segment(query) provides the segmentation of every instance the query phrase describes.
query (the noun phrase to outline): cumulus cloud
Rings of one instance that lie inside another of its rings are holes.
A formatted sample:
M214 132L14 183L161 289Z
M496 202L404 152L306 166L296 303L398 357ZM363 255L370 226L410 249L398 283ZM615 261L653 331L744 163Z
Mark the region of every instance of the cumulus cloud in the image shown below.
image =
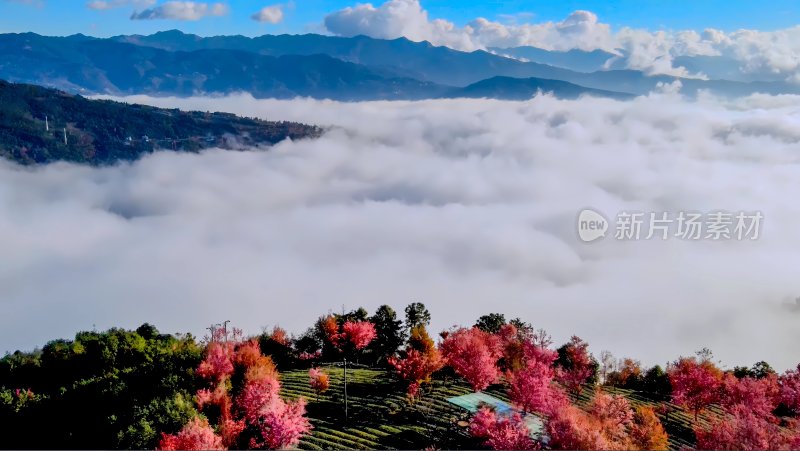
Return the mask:
M536 24L526 23L511 25L490 21L484 18L479 18L471 22L467 31L475 37L475 44L479 47L512 47L526 45L536 42L540 48L562 51L573 49L590 50L600 49L612 52L616 51L614 42L609 25L600 23L597 16L589 11L579 10L572 13L561 22L547 22Z
M153 6L156 2L156 0L92 0L87 2L87 6L89 9L100 10L105 10L123 7L128 7L130 6L142 8L147 8Z
M800 208L786 194L800 191L800 144L798 96L753 96L730 104L704 97L690 104L666 88L661 93L627 102L590 98L568 102L543 95L527 102L465 100L350 103L310 100L255 100L249 96L187 99L132 97L128 101L199 110L218 110L265 118L294 120L333 126L322 139L280 143L269 150L230 152L212 150L198 154L156 153L139 161L100 169L60 163L31 169L0 162L0 341L5 349L30 348L50 338L69 336L78 329L132 327L149 320L164 330L202 333L206 324L229 320L251 332L275 323L299 333L325 311L364 306L372 311L383 302L399 308L416 299L426 303L433 314L432 330L473 322L481 313L502 312L548 329L562 343L574 332L589 340L595 353L605 348L653 365L709 345L729 367L765 359L780 369L797 363L798 317L781 305L800 293L796 270L800 262ZM765 218L759 241L619 241L607 239L587 245L577 240L574 222L579 209L589 206L611 216L622 210L760 210Z
M283 19L283 5L270 5L272 6L267 6L252 15L251 18L257 22L275 24L280 23Z
M574 48L588 50L601 49L614 52L617 47L609 25L600 23L597 16L589 11L577 10L560 22L520 23L519 20L528 16L517 17L510 23L491 21L485 18L477 18L464 27L458 27L451 22L441 19L430 19L418 0L388 0L377 8L368 3L346 8L329 14L324 21L326 28L332 33L345 36L352 36L360 34L387 39L402 37L417 41L426 40L436 45L444 45L460 50L469 51L491 47L509 47L532 45L550 50L568 50Z
M418 0L388 0L377 8L370 4L360 4L332 13L325 17L324 22L327 29L332 33L343 36L355 36L361 34L377 38L390 39L404 37L416 41L428 41L438 45L443 45L462 50L474 50L476 45L471 39L469 33L457 28L453 23L442 19L429 20L427 11L423 10Z
M227 4L223 3L207 3L191 1L168 1L153 8L142 10L144 11L132 13L131 20L146 20L163 19L189 21L196 21L206 17L223 16L229 14L229 8Z
M743 71L751 73L756 72L767 71L777 74L791 73L796 78L800 67L800 25L791 28L769 32L761 32L753 30L741 30L728 34L713 30L707 30L707 41L712 43L723 52L744 63Z
M416 41L428 41L435 45L447 46L458 50L471 51L493 47L507 48L521 46L532 46L554 51L581 50L604 50L619 57L609 61L609 66L617 65L650 73L705 78L706 74L688 69L674 61L682 56L723 56L735 62L742 77L749 75L793 81L800 79L800 26L769 32L741 30L728 33L713 29L706 29L701 33L691 30L665 31L651 31L626 27L614 32L609 25L601 22L595 13L580 10L573 12L563 20L538 23L525 23L516 18L512 21L500 22L478 17L462 28L444 19L430 19L418 0L389 0L377 7L368 3L346 8L332 13L325 18L324 24L331 33L344 36L364 35L388 39L403 37Z

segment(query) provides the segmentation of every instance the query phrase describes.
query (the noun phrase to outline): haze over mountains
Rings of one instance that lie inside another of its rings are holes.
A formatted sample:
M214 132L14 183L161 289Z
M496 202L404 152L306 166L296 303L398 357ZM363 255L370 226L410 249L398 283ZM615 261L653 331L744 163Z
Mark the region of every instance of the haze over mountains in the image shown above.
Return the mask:
M800 93L800 85L778 80L748 80L720 57L687 58L687 65L712 77L727 75L734 80L680 78L664 75L649 76L642 71L614 69L614 55L603 51L581 51L557 52L527 47L486 51L464 52L406 39L382 40L364 36L340 37L317 35L268 35L252 38L241 36L200 37L174 30L146 36L130 35L101 39L78 35L66 37L48 37L30 33L0 35L0 78L15 82L33 83L86 94L146 94L188 96L199 94L223 94L246 91L259 98L292 98L297 96L341 100L410 100L436 98L481 97L518 100L527 98L542 90L567 99L582 95L621 98L648 93L662 85L680 80L683 93L692 95L703 89L719 95L738 96L759 92L772 94Z
M571 49L567 51L551 51L529 46L508 48L488 48L492 53L525 61L534 61L560 68L581 72L591 72L607 70L624 70L631 55L623 51L616 54L599 49L588 51L577 49ZM765 72L755 73L743 71L741 62L729 57L721 55L712 56L702 55L683 56L675 56L672 65L679 67L683 67L688 73L697 74L703 79L737 81L746 83L755 82L780 82L786 79L785 75L778 72L770 73Z

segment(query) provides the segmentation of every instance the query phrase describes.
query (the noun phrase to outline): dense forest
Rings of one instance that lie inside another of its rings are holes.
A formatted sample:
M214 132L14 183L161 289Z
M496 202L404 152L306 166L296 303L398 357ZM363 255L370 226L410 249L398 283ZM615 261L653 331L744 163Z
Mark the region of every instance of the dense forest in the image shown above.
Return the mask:
M217 147L231 149L274 144L287 138L297 139L320 136L322 130L317 127L291 122L275 122L239 117L227 113L186 112L100 100L90 100L80 96L31 85L17 84L0 81L0 155L22 164L31 164L64 161L100 165L133 160L159 149L195 152L205 148Z
M796 449L800 443L800 368L779 374L765 362L723 371L707 348L662 367L643 368L634 358L617 359L607 351L592 355L586 342L576 336L557 348L547 333L518 318L509 321L498 312L480 317L473 326L447 329L436 340L426 331L432 317L422 303L407 305L403 321L391 307L383 305L371 316L363 307L347 313L322 315L306 332L293 336L277 327L250 338L226 323L211 326L202 341L190 335L165 335L147 323L134 331L116 329L78 333L73 340L55 340L32 352L15 352L0 359L0 420L6 431L2 448L284 449L357 448L617 449ZM513 407L511 411L483 404L471 413L451 405L449 398L477 392L491 395ZM543 430L532 430L530 418L537 418Z

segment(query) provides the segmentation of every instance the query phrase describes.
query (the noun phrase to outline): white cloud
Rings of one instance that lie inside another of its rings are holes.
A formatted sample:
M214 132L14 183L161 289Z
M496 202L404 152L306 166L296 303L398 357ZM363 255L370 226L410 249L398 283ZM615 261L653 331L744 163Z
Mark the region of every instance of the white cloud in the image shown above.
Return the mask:
M153 6L156 2L156 0L92 0L87 2L87 6L89 9L100 10L105 10L123 7L130 7L145 8Z
M251 16L252 19L259 22L264 23L276 24L281 22L283 19L283 5L271 5L263 8Z
M727 52L744 64L743 70L749 72L770 71L774 73L793 73L795 77L800 67L800 25L792 28L770 32L762 32L751 30L741 30L731 33L726 36L716 37L719 41L718 46L723 52ZM722 32L716 32L718 36Z
M84 329L156 323L163 331L202 331L208 323L229 320L253 333L274 322L299 333L324 311L362 305L372 310L384 302L400 308L412 300L423 300L433 312L435 330L472 322L481 314L498 311L548 329L563 343L573 332L589 340L595 353L604 349L657 364L709 345L729 367L765 359L780 369L797 363L798 316L781 308L782 301L800 294L796 270L800 262L800 207L786 194L800 191L800 110L797 96L755 96L726 104L706 97L686 103L665 87L664 93L625 102L602 99L564 101L545 96L526 102L463 100L350 103L309 100L255 100L248 96L185 99L133 97L131 101L201 110L212 110L337 126L319 140L284 142L267 151L232 152L210 151L199 154L157 153L134 163L102 168L57 164L27 169L0 162L0 341L7 349L25 348ZM603 241L587 245L577 241L574 222L578 210L589 205L611 216L619 210L761 210L765 217L761 240L753 242Z
M565 50L576 48L590 50L598 48L613 51L615 46L609 25L600 23L593 12L577 10L560 22L548 22L536 24L524 23L501 23L482 18L477 18L461 29L451 22L441 19L430 19L418 0L388 0L377 8L368 3L346 8L328 15L325 19L325 25L331 33L346 36L362 34L378 38L392 39L402 37L417 41L426 40L436 45L444 45L460 50L468 51L490 47L511 47L525 45L532 45L551 50Z
M464 29L470 36L475 48L498 47L504 48L530 45L535 42L537 47L546 49L563 51L575 48L585 50L603 49L614 53L615 49L609 26L598 22L596 15L588 11L575 11L562 22L548 22L537 24L519 24L509 25L480 18L474 20Z
M147 9L140 12L136 12L131 16L131 20L142 20L165 19L173 20L194 21L202 19L206 17L223 16L229 14L229 8L227 4L223 3L208 3L189 1L168 1L153 8Z
M595 14L589 11L575 11L561 22L522 23L518 20L501 22L478 17L462 28L444 19L430 19L418 0L389 0L377 7L368 3L346 8L327 15L324 23L329 32L344 36L362 34L378 38L392 39L402 37L467 51L497 47L535 46L548 50L565 51L570 49L593 50L599 49L624 56L620 59L623 67L640 70L653 74L666 74L690 77L704 77L703 73L693 73L673 63L677 56L720 55L732 58L740 64L741 73L776 77L791 80L797 79L800 71L800 26L771 32L741 30L729 33L712 29L705 30L701 33L692 30L674 31L651 31L626 27L614 32L608 24L600 22Z
M455 27L451 22L441 19L429 20L427 11L423 10L421 6L417 0L389 0L377 8L368 3L346 8L328 15L324 20L326 28L332 33L343 36L353 36L361 34L377 38L390 39L404 37L416 41L428 41L438 45L444 45L461 50L472 50L476 48L468 33Z

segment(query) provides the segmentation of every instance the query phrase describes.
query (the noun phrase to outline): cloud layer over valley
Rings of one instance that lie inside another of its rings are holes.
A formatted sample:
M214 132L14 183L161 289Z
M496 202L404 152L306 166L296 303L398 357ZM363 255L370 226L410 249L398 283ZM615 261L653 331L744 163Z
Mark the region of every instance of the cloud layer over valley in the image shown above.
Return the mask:
M453 324L470 324L481 314L498 311L548 329L560 343L574 333L588 340L595 354L604 349L653 364L709 346L728 367L765 359L781 370L799 362L800 316L784 304L800 294L800 206L793 197L800 189L800 109L797 97L752 96L728 104L708 97L689 103L672 92L622 102L606 99L558 100L544 95L527 102L472 100L345 103L310 100L255 100L248 96L185 99L132 97L126 101L187 109L226 111L273 120L291 120L333 126L321 139L281 143L267 151L228 152L215 150L197 154L158 153L131 164L99 168L60 164L28 169L0 161L0 330L1 350L28 349L51 338L72 336L77 329L134 327L148 320L165 332L188 331L201 334L205 325L227 319L253 333L277 323L298 334L326 310L390 304L399 310L416 299L429 305L436 332ZM590 206L612 218L618 211L759 210L766 217L758 241L619 241L609 238L588 245L578 241L574 228L577 212Z

